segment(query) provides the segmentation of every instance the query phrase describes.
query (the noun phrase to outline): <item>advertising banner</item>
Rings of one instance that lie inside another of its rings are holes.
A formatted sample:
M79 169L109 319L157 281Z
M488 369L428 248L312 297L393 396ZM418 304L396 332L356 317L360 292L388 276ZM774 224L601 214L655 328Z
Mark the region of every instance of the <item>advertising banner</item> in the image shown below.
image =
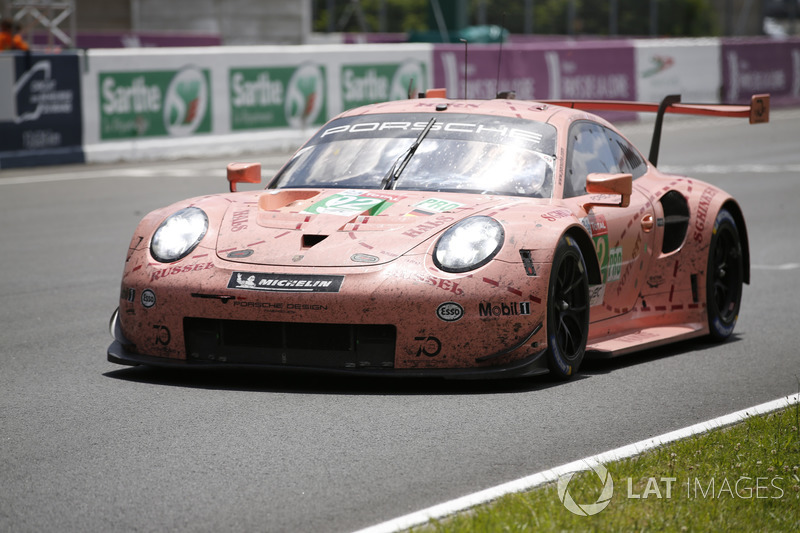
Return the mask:
M636 40L635 44L637 101L660 102L665 96L675 94L681 95L683 103L719 103L719 89L722 83L719 66L720 62L721 44L718 39L674 39L672 40Z
M229 69L230 107L231 131L292 127L297 128L323 124L327 117L325 67L307 63L300 66L233 68Z
M463 46L451 45L436 46L434 52L434 86L445 86L451 98L468 98L494 98L499 91L515 91L517 99L598 99L631 100L635 98L634 46L624 40L606 44L583 43L578 47L563 43L549 43L545 45L514 45L501 48L495 45L473 46L466 50Z
M209 70L190 66L179 70L100 72L98 76L99 86L100 139L109 140L164 136L185 136L197 133L209 133L211 129L211 87Z
M800 39L795 38L781 41L765 40L756 42L729 40L722 41L722 73L723 83L722 98L725 103L749 103L751 95L761 93L770 93L773 103L792 105L800 104Z
M68 54L51 55L18 53L13 59L13 68L4 69L7 75L13 73L12 95L14 103L0 121L0 168L63 163L83 162L81 92L78 56Z
M340 74L342 99L341 108L348 109L369 104L386 101L408 99L410 94L415 98L418 92L423 91L428 87L426 67L424 62L417 60L407 60L401 63L388 63L346 64L342 66Z

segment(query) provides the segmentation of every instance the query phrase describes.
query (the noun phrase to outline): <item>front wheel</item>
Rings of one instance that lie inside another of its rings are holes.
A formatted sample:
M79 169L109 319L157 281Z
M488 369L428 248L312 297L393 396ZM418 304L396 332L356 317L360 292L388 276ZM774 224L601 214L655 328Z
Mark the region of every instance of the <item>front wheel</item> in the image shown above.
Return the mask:
M564 380L569 378L577 372L584 357L588 335L589 313L588 277L582 253L577 243L567 235L558 244L553 259L548 292L547 309L547 332L548 344L547 355L548 365L552 376Z
M743 257L739 234L733 217L728 210L721 209L716 218L709 249L706 286L707 306L710 336L713 340L722 341L731 335L738 318L742 293L743 279Z

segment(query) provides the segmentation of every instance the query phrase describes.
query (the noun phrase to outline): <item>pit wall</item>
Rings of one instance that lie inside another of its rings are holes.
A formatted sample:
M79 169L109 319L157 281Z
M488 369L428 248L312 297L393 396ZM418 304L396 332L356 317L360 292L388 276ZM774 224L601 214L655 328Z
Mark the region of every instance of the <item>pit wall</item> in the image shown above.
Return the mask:
M601 99L658 101L667 94L682 93L684 102L746 103L753 93L770 92L774 107L800 105L800 38L777 41L761 39L741 40L708 39L674 40L559 41L531 43L481 46L414 44L101 49L55 55L11 53L0 55L0 95L15 95L11 98L0 97L0 168L82 162L105 162L217 155L295 148L324 122L345 109L379 101L401 99L432 87L446 87L451 98L493 98L497 91L515 90L518 99Z

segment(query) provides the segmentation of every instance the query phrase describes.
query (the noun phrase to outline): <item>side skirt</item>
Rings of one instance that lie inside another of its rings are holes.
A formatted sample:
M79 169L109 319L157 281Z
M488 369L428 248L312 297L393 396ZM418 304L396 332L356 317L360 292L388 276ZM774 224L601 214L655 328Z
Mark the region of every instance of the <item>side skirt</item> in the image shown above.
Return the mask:
M691 338L702 336L708 333L707 328L701 323L691 323L677 326L666 326L643 328L595 339L590 339L586 349L588 357L601 359L606 358L612 358L645 349L659 346Z

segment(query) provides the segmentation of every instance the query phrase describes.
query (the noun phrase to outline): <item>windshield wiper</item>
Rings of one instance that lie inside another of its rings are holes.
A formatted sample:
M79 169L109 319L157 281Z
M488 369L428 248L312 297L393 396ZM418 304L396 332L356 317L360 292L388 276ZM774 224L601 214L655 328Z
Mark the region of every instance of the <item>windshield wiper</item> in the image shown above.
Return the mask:
M436 121L435 117L432 117L416 139L411 145L393 164L381 182L381 189L394 189L396 182L422 142Z

